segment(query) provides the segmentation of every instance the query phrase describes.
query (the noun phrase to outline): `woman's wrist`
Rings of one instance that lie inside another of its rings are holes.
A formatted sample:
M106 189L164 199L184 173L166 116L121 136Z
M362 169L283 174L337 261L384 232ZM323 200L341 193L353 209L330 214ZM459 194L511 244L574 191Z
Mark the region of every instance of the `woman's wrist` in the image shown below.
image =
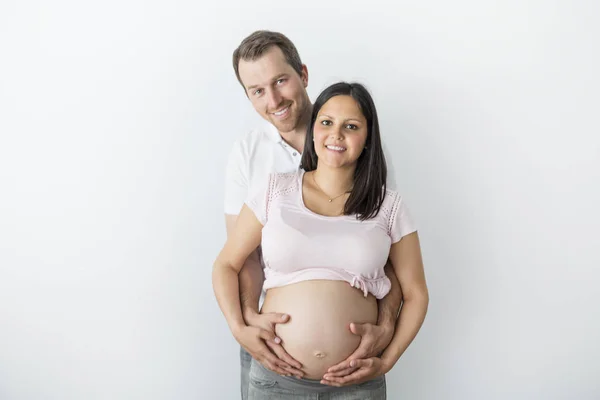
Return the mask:
M243 330L248 326L242 321L238 321L230 325L230 329L233 335L236 340L240 337Z
M387 357L383 356L381 358L380 375L384 375L390 372L397 360L391 360Z

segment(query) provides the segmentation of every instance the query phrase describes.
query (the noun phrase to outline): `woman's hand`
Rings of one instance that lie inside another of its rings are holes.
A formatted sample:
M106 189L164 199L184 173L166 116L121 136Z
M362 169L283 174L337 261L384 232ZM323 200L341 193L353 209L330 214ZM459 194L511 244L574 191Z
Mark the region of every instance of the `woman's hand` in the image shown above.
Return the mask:
M250 353L253 358L259 362L266 368L278 374L288 376L293 375L301 379L305 374L299 369L303 366L288 354L283 348L281 344L281 339L276 336L275 331L275 325L279 323L285 323L289 320L289 316L285 314L275 313L267 313L261 314L251 311L244 312L244 318L248 326L241 328L238 333L233 334L237 341Z
M322 384L339 387L343 386L359 384L376 378L387 373L390 369L380 357L372 357L365 359L358 359L338 364L335 371L331 371L326 373L321 381Z
M394 324L389 324L380 326L368 323L360 324L350 323L350 331L356 335L361 336L361 340L357 349L343 361L329 368L328 373L337 372L335 376L340 377L348 375L354 372L359 367L349 367L350 360L365 359L379 356L388 345L393 337L394 331Z

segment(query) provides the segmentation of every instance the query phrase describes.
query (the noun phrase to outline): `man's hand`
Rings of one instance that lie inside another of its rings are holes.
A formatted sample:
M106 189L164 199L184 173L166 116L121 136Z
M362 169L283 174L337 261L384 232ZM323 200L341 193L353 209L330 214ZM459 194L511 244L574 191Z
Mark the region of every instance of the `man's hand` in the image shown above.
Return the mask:
M352 367L349 363L354 360L368 359L374 357L378 357L390 343L394 333L394 327L385 325L381 326L368 323L362 324L351 323L350 328L351 332L356 335L361 336L361 340L357 349L345 360L336 365L329 368L327 373L335 373L334 376L341 377L351 374L359 368L358 366Z
M370 357L372 358L353 360L344 364L344 368L340 372L326 373L321 381L322 384L339 387L343 386L359 384L374 379L379 376L384 375L389 369L380 357ZM343 372L351 368L354 371L348 375Z
M241 345L251 354L253 358L259 362L266 368L281 375L289 376L293 375L301 379L305 374L299 369L303 366L288 354L282 347L280 338L276 337L275 330L275 325L281 323L286 323L289 319L289 315L278 313L268 313L260 314L251 310L247 310L244 314L244 318L249 328L253 329L236 338Z

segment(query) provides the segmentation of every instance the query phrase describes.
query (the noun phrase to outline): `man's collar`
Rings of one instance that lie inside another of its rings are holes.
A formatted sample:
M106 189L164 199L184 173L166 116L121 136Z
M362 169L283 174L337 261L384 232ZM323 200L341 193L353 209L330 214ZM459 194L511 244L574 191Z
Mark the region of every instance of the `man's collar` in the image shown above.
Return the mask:
M283 139L275 126L269 123L268 125L267 132L270 138L276 143L280 143L284 140Z

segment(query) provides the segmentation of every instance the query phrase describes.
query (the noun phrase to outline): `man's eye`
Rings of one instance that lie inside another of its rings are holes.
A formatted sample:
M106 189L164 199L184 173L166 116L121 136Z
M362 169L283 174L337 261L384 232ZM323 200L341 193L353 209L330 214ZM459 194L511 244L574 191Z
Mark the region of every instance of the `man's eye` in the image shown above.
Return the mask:
M258 89L254 91L253 94L256 95L260 95L262 93L262 89Z
M275 82L279 85L285 82L285 79L280 79Z

